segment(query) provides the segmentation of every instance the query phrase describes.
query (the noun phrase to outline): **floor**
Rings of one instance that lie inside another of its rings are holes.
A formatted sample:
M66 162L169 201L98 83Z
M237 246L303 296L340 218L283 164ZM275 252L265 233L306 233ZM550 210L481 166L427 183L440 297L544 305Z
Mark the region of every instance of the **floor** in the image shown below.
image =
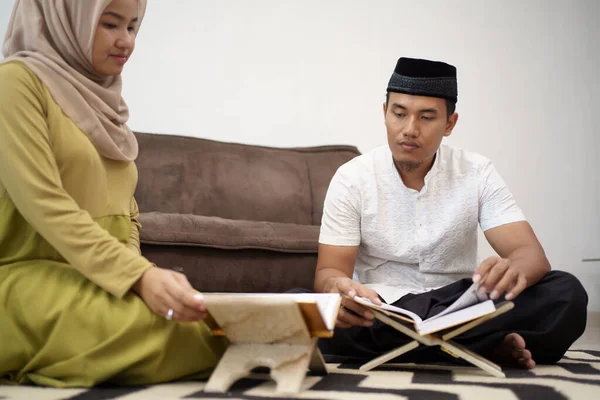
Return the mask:
M600 312L588 313L587 328L583 336L575 342L567 356L559 365L539 366L532 371L516 370L506 370L507 378L493 378L467 367L452 367L448 370L439 370L439 366L433 372L426 369L382 367L365 373L352 368L332 365L328 377L309 376L306 380L301 397L305 399L342 399L347 400L385 397L394 398L405 398L413 396L430 400L453 398L463 400L474 400L484 398L490 400L542 398L549 399L600 400L600 353L577 351L577 349L600 351ZM206 382L186 382L138 388L70 389L53 389L18 386L0 386L0 400L54 400L58 399L85 400L128 400L201 399L273 399L275 388L273 382L247 379L239 383L230 392L213 396L203 390Z

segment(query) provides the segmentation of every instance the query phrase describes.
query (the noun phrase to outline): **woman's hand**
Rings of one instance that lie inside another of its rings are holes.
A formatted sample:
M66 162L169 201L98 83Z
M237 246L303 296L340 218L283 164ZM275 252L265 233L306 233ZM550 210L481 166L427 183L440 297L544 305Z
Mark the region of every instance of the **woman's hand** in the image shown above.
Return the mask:
M202 294L193 289L186 277L182 274L171 270L154 267L145 271L139 280L133 285L132 290L139 295L153 312L162 317L167 318L171 314L169 319L180 321L199 321L205 318L207 314L204 304Z

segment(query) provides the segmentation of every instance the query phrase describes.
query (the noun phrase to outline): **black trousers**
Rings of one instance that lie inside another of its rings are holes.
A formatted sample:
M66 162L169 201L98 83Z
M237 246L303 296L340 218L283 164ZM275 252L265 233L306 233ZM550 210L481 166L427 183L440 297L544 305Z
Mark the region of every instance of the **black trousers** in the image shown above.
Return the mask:
M551 271L541 281L525 290L513 301L516 305L513 309L454 338L454 341L489 359L494 360L494 352L502 342L506 335L513 332L522 335L537 364L551 364L559 361L570 346L583 334L586 325L588 296L581 284L572 274L560 271ZM319 346L327 362L362 362L372 359L411 341L412 339L376 319L371 327L356 326L349 328L336 328L332 339L319 339ZM413 311L424 319L439 313L457 299L472 283L471 279L463 279L440 289L416 295L408 294L392 304ZM436 347L421 346L395 359L394 362L456 362L457 360Z

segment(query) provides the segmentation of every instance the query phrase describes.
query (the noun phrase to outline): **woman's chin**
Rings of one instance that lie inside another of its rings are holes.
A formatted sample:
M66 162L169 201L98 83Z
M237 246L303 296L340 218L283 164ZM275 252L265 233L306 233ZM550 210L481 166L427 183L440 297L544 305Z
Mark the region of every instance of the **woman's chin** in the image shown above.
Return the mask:
M95 70L98 75L104 76L106 77L117 76L121 74L123 70L123 66L102 66L98 67L95 67Z

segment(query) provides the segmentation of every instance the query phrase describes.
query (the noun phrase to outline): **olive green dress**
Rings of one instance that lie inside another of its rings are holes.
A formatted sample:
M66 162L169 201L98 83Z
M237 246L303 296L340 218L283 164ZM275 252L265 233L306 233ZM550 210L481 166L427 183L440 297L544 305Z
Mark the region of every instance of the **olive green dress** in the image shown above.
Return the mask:
M156 316L130 288L152 264L140 255L138 211L133 195L137 180L137 170L133 162L115 161L101 157L86 135L65 115L42 82L22 63L13 62L0 65L0 382L21 384L30 383L59 387L90 386L103 382L128 385L157 383L192 376L208 376L224 350L224 341L212 337L205 323L180 323Z

